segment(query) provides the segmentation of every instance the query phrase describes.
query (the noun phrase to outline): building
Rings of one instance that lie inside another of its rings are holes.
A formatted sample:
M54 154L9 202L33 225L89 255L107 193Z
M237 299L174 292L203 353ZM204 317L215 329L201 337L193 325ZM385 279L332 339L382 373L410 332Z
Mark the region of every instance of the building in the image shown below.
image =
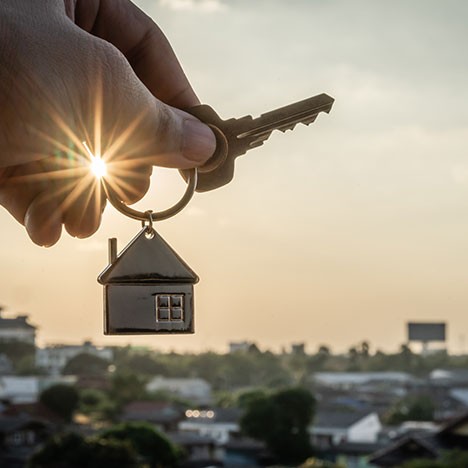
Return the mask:
M62 371L69 360L80 354L90 354L108 361L113 361L113 351L109 348L103 348L94 346L91 341L86 341L81 345L56 345L38 349L36 351L36 366L47 371L50 375L59 375Z
M0 415L0 466L5 467L25 467L28 459L41 444L52 434L52 430L49 424L41 419L32 418L27 416L8 416Z
M184 418L183 411L180 410L172 404L167 402L153 401L132 401L123 407L120 420L124 422L141 421L149 422L162 431L166 433L171 432L175 432L177 429L177 424Z
M238 342L230 342L229 345L229 353L243 352L247 352L251 350L252 348L256 347L255 343L250 341L240 341Z
M60 377L56 378L33 376L2 376L0 379L0 399L8 401L15 404L26 403L33 403L37 401L42 391L51 386L60 383L72 385L75 381L73 377Z
M0 309L0 342L22 342L35 345L36 327L28 323L28 315L21 315L10 318L3 317L1 307Z
M185 414L186 416L185 420L181 421L178 426L179 431L183 433L189 433L212 438L219 445L224 445L232 439L238 437L240 432L239 421L241 414L241 410L237 408L215 408L207 411L193 410L187 410Z
M348 390L364 386L391 386L392 388L413 386L418 384L419 380L407 373L403 372L318 372L313 374L313 380L316 385L320 386L333 388L339 390Z
M309 429L312 445L320 449L327 449L345 442L360 443L375 443L382 428L382 425L378 416L375 412L341 411L337 410L333 411L319 410L315 416L313 423Z
M208 405L212 403L212 389L210 384L203 379L199 378L167 378L160 376L154 378L147 384L146 389L149 393L163 392L167 392L171 394L176 395L183 399L189 400L195 404Z
M468 412L441 427L436 433L430 432L415 434L411 434L390 443L385 447L375 453L370 457L369 462L379 467L397 467L411 460L420 458L436 460L442 456L445 452L453 450L468 451Z

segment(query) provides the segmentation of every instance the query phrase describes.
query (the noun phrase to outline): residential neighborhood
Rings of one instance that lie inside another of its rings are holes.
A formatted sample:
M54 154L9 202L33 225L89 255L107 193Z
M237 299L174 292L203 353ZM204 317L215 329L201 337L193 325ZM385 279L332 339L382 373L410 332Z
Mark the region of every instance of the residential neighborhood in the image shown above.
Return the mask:
M372 350L367 342L360 343L344 354L335 354L323 344L309 354L305 344L292 343L283 353L273 353L250 341L227 343L227 353L169 354L145 348L100 347L87 340L80 344L55 344L43 347L36 346L36 329L26 315L2 314L0 320L0 467L26 467L28 462L42 456L54 436L77 438L74 443L92 445L98 438L119 430L150 430L176 450L177 457L161 466L201 467L319 466L361 468L386 467L405 467L415 460L440 460L456 451L468 451L468 356L449 356L446 351L417 353L404 343L398 353L390 354ZM305 439L290 454L288 449L303 432Z

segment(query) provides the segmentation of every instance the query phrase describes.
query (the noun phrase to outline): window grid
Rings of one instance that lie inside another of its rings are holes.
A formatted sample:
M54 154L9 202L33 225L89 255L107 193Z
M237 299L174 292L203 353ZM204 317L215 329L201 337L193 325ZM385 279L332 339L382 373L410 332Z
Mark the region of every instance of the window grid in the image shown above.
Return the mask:
M156 322L184 322L184 296L181 294L161 294L155 296L156 308Z

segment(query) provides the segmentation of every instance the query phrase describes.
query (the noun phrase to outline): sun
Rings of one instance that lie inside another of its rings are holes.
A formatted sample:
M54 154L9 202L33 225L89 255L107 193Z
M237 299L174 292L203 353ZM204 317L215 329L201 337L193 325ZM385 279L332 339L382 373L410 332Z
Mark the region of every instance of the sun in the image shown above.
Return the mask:
M94 155L91 151L89 147L86 142L82 142L87 151L90 157L89 167L91 171L97 179L103 179L107 174L107 167L105 161L99 156Z
M107 167L105 162L100 157L94 156L93 156L91 160L90 167L91 171L92 171L96 178L100 179L106 176L107 174Z

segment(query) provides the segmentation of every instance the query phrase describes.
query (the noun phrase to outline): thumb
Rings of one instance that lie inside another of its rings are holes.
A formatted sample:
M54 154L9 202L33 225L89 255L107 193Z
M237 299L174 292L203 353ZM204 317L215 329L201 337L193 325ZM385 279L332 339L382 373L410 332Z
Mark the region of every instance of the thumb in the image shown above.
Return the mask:
M211 129L193 116L179 109L169 106L154 96L137 76L127 60L114 46L100 42L107 54L103 61L108 66L102 71L102 92L96 92L103 97L103 111L107 136L107 146L113 148L112 153L118 154L117 159L137 159L139 163L184 169L200 166L212 156L216 147L216 139ZM164 70L158 70L157 73L164 73Z
M160 101L156 100L156 104L157 109L152 118L154 118L154 128L156 132L156 138L158 142L158 153L153 156L152 164L165 167L171 167L181 169L186 169L202 165L213 155L216 147L216 139L211 129L206 125L193 116L179 109L168 106Z

